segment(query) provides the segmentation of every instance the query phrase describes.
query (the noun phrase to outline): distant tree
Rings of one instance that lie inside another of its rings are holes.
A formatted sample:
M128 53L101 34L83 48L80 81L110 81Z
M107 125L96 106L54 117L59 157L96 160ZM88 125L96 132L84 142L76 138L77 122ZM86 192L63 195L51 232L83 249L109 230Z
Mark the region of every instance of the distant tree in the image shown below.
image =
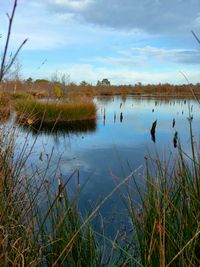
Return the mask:
M101 86L101 83L98 79L97 84L97 86Z
M86 86L87 85L86 81L81 81L83 82L80 82L81 87L82 86Z
M97 82L97 86L110 86L111 85L110 81L106 78L103 78L105 79L101 79L103 80L101 81L98 80Z
M54 93L57 98L59 98L65 94L67 87L68 84L69 86L70 76L71 75L60 72L56 71L56 72L52 74L51 79L51 83L53 87Z
M33 80L30 76L27 80L26 78L26 82L29 84L33 83Z
M65 86L69 84L70 80L70 75L68 74L62 73L64 74L61 74L60 80L63 86Z
M71 82L67 85L72 86L76 86L78 85L74 82Z
M85 81L83 81L79 84L82 86L90 86L90 84Z
M70 75L68 74L63 73L56 71L56 72L52 74L51 79L52 83L62 84L60 85L65 86L69 84L70 79Z
M103 80L102 78L101 84L104 86L110 86L111 85L110 81L106 78L104 78Z

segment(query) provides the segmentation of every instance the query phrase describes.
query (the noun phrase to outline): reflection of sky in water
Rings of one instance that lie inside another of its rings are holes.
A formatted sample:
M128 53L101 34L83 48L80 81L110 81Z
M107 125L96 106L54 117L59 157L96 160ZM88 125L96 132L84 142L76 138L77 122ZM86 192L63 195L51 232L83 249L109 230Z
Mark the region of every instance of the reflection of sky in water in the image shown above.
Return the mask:
M51 135L41 134L38 137L31 157L28 162L42 167L45 163L45 155L43 161L39 160L39 154L45 150L45 154L50 154L52 149L54 148L51 171L56 168L58 160L60 159L59 171L66 177L72 173L77 167L80 171L80 181L82 185L87 181L82 191L80 205L82 209L92 206L112 190L114 183L113 174L121 178L130 173L127 161L133 170L134 169L144 164L144 156L150 152L153 153L157 151L161 156L168 155L170 151L175 151L173 144L173 137L176 130L182 142L182 146L184 150L190 153L189 145L190 141L189 135L188 110L188 100L186 104L183 100L164 101L145 99L140 99L129 97L122 99L120 97L96 99L98 107L98 118L96 131L94 132ZM199 131L200 119L199 112L200 108L195 101L190 101L194 117L193 122L193 129L195 137L199 137ZM119 206L119 200L116 196L107 202L102 210L106 212L113 209L113 206ZM152 142L150 134L151 125L157 119L156 136L156 144ZM26 136L24 129L20 134L18 142L22 144ZM75 177L71 182L71 188L75 187L77 181ZM124 121L120 122L120 115L122 111ZM174 129L172 123L174 117L176 122ZM33 141L35 137L30 135L28 139ZM137 182L142 183L140 176ZM144 167L140 172L145 173ZM137 200L137 193L134 198ZM116 116L116 120L114 122L114 116Z

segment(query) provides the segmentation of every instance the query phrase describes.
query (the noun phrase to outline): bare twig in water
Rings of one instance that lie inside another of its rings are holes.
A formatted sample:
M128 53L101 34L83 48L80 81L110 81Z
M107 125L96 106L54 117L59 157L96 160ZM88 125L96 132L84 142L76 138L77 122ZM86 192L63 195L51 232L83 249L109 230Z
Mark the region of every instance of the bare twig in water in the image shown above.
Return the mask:
M175 118L173 118L172 126L174 129L175 123Z
M178 136L178 132L176 131L174 135L173 141L174 147L175 149L177 146Z
M152 141L155 143L155 131L157 123L157 119L156 121L154 121L152 125L151 129L150 133L151 132Z

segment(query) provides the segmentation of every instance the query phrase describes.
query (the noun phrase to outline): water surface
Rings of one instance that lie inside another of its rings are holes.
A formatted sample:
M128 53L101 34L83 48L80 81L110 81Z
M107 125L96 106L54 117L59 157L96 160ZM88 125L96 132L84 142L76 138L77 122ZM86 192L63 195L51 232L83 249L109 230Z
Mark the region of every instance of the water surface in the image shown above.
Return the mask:
M37 138L31 157L28 160L28 164L44 167L52 151L51 168L48 169L47 179L56 186L58 182L57 178L61 175L65 181L75 169L79 170L79 179L76 174L70 181L68 189L72 192L77 189L78 178L81 186L79 206L82 211L91 210L104 197L109 193L118 182L131 173L131 171L140 168L136 177L138 183L142 187L145 183L145 157L154 156L157 152L162 159L167 159L177 153L177 149L174 148L173 139L175 132L177 131L185 152L190 154L189 120L188 119L190 110L193 117L192 123L195 138L198 141L200 125L200 107L195 101L175 99L171 100L161 100L149 98L137 98L130 96L122 98L117 96L115 97L99 97L95 98L98 108L98 117L95 125L70 129L66 127L53 132L45 131L41 131ZM118 192L118 194L113 195L104 205L101 209L102 216L106 218L114 218L113 213L125 211ZM19 148L27 137L27 132L24 128L19 128L19 135L17 140ZM155 139L155 144L152 140L150 132L152 123L157 120ZM34 131L29 133L29 147L34 142L36 135ZM139 201L137 192L133 190L133 197L136 202ZM176 123L173 128L173 118Z

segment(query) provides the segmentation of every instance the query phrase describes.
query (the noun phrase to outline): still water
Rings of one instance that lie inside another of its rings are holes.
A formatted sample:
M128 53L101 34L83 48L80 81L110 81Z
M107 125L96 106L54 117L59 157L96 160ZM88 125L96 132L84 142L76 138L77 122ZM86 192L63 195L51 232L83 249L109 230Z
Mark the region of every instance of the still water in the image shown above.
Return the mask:
M145 174L145 161L144 157L151 155L153 158L157 152L162 159L167 159L177 153L177 148L174 148L173 141L174 134L177 131L185 152L190 153L190 148L189 125L188 118L190 109L193 116L192 122L194 135L197 141L199 140L200 120L200 106L196 101L175 99L169 100L161 100L150 98L137 98L129 96L123 98L116 96L114 97L100 97L94 98L98 108L98 115L96 123L77 127L59 129L51 132L47 131L41 131L37 138L35 132L30 132L27 138L27 131L20 127L17 140L18 148L22 147L24 140L29 139L28 144L30 148L35 140L34 148L27 162L27 164L41 168L45 167L53 150L50 166L48 170L46 179L56 187L58 183L58 177L61 175L65 181L76 168L78 170L77 174L73 176L68 185L68 190L72 192L76 191L78 182L80 185L80 198L79 205L81 210L85 212L94 208L96 204L112 190L116 184L125 177L130 174L131 170L139 169L135 179L141 187L145 184L145 179L142 174ZM124 209L119 192L113 195L102 207L100 211L102 215L105 219L114 218L113 214L121 212L123 214ZM152 123L157 120L155 136L155 144L152 140L150 132ZM138 193L133 191L133 198L139 202Z

